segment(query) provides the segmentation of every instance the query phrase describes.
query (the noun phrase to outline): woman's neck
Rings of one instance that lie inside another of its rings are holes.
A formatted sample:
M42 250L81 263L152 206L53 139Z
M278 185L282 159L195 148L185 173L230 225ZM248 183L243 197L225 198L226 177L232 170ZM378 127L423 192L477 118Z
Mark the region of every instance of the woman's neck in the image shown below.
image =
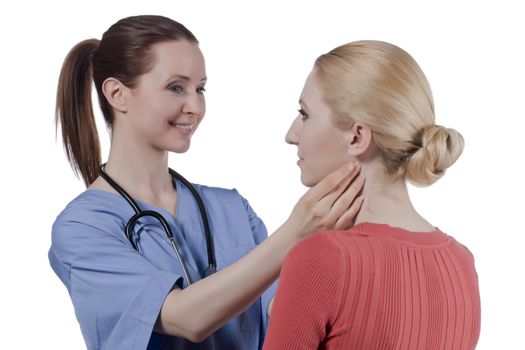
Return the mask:
M156 149L149 145L141 144L137 138L119 138L118 135L113 135L111 145L109 156L105 168L106 173L128 192L132 197L157 206L164 207L168 206L171 207L175 192L172 184L172 180L168 170L168 152ZM93 183L92 187L113 191L103 179L99 178Z
M356 218L356 224L363 222L382 223L412 231L422 232L435 230L435 228L420 215L416 211L411 202L405 180L401 178L395 178L391 175L386 174L382 165L378 161L362 164L361 172L365 175L366 180L363 192L363 196L364 200L360 212Z

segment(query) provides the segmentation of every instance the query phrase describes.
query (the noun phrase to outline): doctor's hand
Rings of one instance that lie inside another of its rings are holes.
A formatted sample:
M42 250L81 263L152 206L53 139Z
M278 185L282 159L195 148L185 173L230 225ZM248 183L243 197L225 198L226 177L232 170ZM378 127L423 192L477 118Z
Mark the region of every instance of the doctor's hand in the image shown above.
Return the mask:
M315 232L331 230L344 230L350 228L354 225L354 221L362 205L363 199L360 193L364 183L364 176L360 174L360 165L357 163L351 163L341 167L327 176L316 185L308 190L295 205L290 216L284 225L286 225L290 231L296 233L299 238L303 238Z

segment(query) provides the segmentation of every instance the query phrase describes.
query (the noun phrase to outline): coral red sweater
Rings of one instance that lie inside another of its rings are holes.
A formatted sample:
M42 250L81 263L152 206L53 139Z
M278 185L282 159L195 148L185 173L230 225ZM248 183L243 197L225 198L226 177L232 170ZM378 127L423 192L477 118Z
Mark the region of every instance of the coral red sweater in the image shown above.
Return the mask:
M475 348L480 332L480 304L477 275L472 254L454 239L440 231L415 233L381 224L361 223L349 231L319 233L301 242L288 255L283 266L265 343L264 350L281 349L361 349L374 350L385 349L414 350L427 349L466 350Z

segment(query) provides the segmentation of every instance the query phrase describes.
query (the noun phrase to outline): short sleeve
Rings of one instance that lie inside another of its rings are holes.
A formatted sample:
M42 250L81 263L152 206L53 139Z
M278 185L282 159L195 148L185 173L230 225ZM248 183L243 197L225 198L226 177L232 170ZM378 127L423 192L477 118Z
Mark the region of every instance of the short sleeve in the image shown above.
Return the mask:
M154 325L166 296L175 285L182 285L182 277L175 273L164 271L153 265L124 241L101 227L93 218L82 222L72 219L59 217L53 226L52 241L49 257L52 267L67 287L74 305L75 313L88 349L146 349L152 334ZM85 222L96 222L91 225Z
M266 227L264 223L257 215L249 203L247 199L241 196L243 204L245 208L248 219L250 223L251 230L255 240L255 244L259 244L263 241L268 237L268 233Z
M244 205L247 213L251 228L252 233L254 237L255 242L257 245L264 241L268 237L268 233L263 221L259 218L249 203L248 200L241 196ZM278 283L276 280L261 296L262 329L263 339L267 328L269 319L268 314L268 307L271 301L275 294L277 287Z
M302 241L292 249L286 258L281 271L280 280L272 311L268 330L263 349L267 350L282 349L318 349L319 344L326 337L326 329L335 322L340 304L343 266L341 256L336 246L322 234L317 234Z

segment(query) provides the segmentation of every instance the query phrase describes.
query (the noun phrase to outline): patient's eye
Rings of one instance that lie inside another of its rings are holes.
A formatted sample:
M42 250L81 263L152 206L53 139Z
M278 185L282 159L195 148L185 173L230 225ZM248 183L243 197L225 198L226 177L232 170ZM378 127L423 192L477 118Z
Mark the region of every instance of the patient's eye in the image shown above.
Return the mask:
M298 110L299 114L300 112L301 118L303 121L307 119L308 117L308 115L302 108Z

